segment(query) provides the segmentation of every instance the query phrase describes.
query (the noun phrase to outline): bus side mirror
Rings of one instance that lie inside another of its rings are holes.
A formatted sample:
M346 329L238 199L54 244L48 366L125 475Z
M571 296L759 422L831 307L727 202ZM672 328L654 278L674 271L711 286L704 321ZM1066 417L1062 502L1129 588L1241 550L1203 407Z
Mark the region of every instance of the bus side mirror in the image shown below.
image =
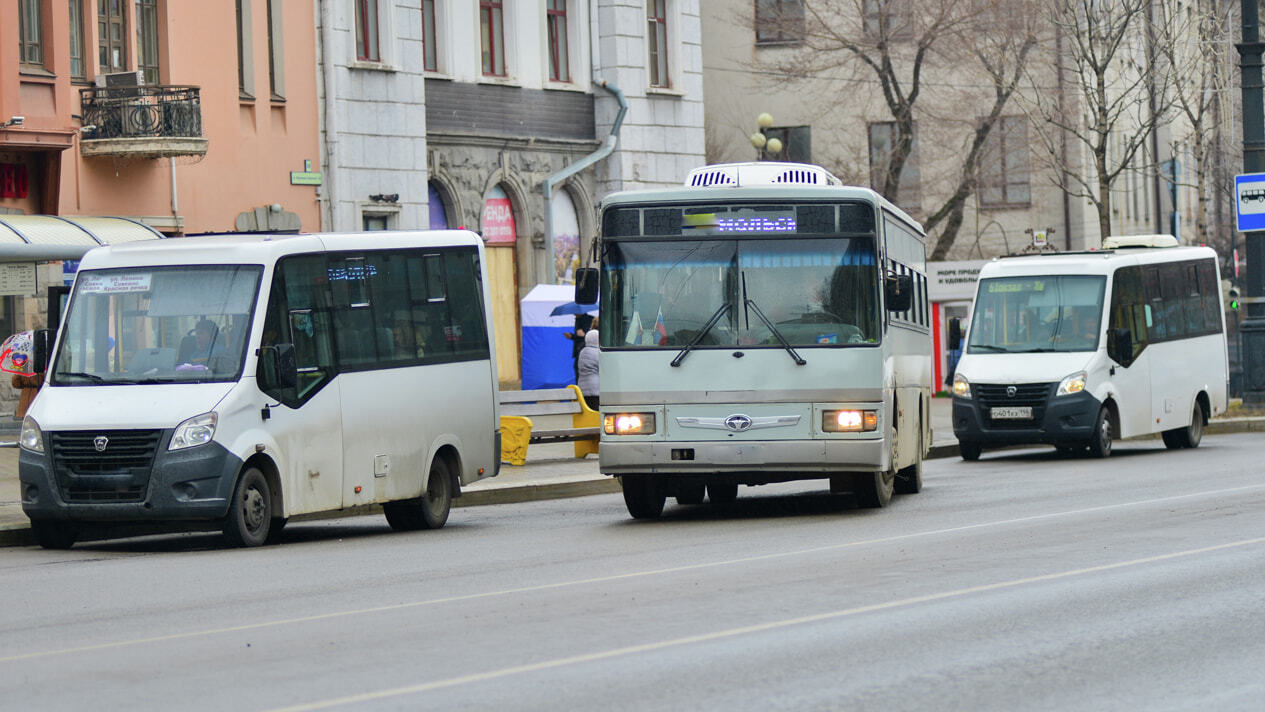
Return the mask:
M596 304L599 297L599 269L590 267L576 269L575 290L575 300L577 304L585 305Z
M957 350L961 348L962 336L962 328L961 319L957 317L952 317L948 323L948 341L947 346L949 350Z
M53 334L52 330L43 329L32 332L32 372L37 374L46 372L49 362L51 350Z
M259 361L257 368L257 379L260 390L266 392L296 387L297 383L297 361L293 344L284 343L260 348Z
M1108 356L1126 368L1132 362L1133 348L1131 330L1124 328L1117 328L1109 332Z
M913 290L913 282L912 275L905 274L899 275L889 275L885 278L885 299L888 311L901 312L909 310L912 306Z

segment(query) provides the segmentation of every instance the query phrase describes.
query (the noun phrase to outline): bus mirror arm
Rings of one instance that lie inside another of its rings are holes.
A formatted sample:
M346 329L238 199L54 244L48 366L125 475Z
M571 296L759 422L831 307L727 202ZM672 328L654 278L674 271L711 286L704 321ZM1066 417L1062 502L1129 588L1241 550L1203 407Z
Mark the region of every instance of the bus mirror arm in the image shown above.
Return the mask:
M49 364L53 334L52 330L44 329L33 331L32 338L32 373L45 373Z
M258 351L259 363L257 369L257 374L260 390L267 392L271 390L296 387L297 383L297 362L293 344L285 343L262 347Z

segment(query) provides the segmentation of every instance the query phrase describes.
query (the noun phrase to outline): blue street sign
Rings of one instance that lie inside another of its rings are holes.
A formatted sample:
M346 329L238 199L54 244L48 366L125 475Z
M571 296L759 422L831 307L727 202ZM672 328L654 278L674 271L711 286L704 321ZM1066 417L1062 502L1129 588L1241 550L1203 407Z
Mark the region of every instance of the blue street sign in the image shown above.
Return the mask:
M1235 183L1237 230L1244 232L1265 230L1265 173L1236 175Z

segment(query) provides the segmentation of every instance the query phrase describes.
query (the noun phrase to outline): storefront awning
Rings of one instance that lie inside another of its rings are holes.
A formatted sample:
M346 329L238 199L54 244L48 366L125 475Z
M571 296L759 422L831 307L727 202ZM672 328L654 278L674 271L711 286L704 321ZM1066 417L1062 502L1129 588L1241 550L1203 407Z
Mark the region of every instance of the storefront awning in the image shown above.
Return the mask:
M80 259L88 250L100 246L150 239L165 238L163 234L136 220L120 217L103 217L0 214L0 262L32 262Z

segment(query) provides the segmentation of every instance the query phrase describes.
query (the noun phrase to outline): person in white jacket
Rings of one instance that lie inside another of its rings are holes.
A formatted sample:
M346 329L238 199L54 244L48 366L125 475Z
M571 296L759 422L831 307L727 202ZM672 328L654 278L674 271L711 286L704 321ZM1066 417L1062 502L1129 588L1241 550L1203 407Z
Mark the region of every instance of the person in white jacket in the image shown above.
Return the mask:
M600 402L599 375L599 364L600 350L598 344L598 331L593 328L584 333L585 345L581 350L577 358L577 383L589 408L597 410Z

